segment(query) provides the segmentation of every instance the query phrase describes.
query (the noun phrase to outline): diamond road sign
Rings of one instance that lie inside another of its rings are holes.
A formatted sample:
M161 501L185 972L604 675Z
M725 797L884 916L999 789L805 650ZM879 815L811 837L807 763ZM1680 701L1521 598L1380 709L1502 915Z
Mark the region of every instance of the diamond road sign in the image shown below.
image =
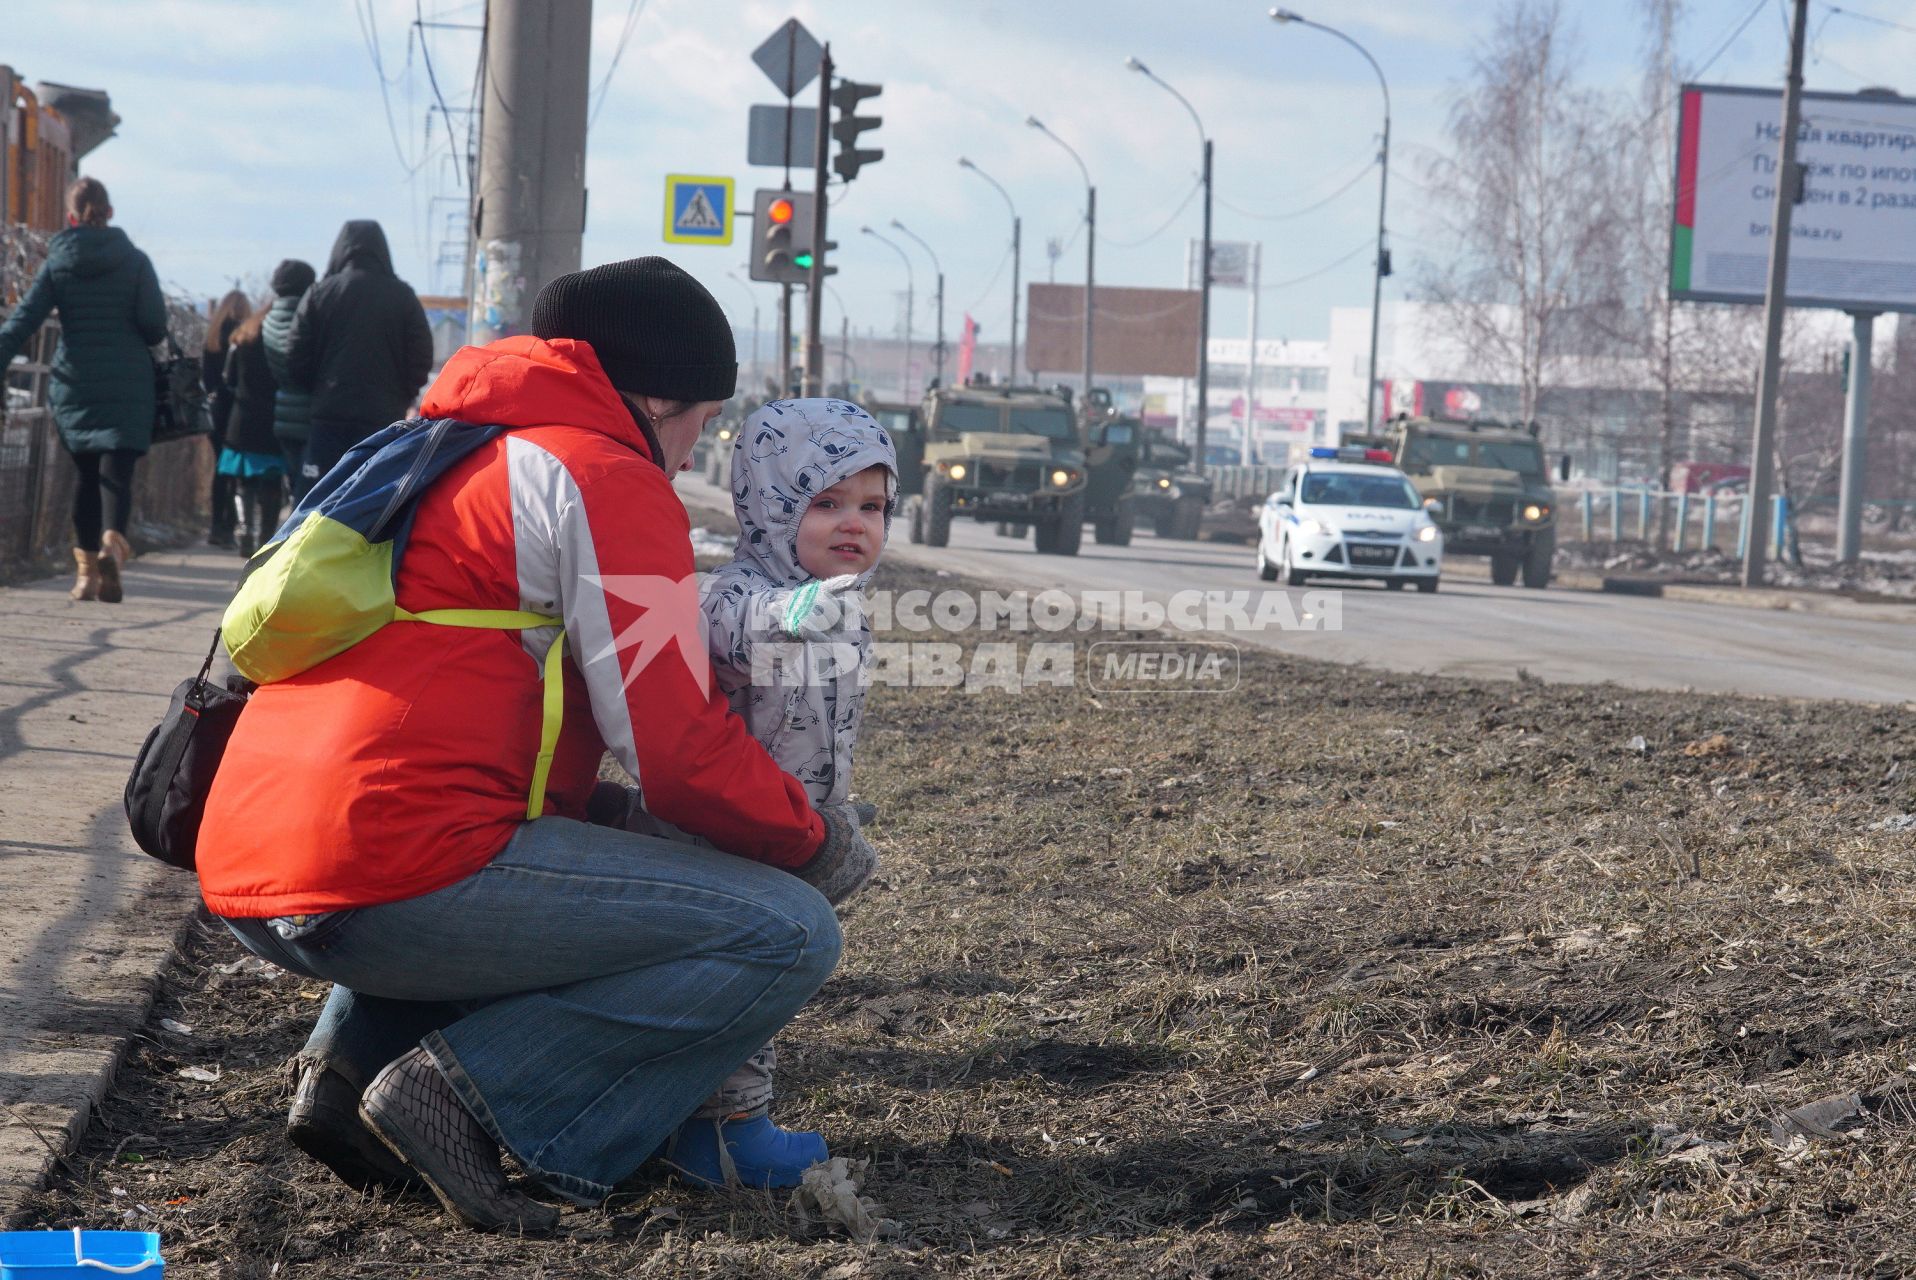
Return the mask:
M665 190L665 221L663 238L669 243L726 246L733 242L734 180L728 177L667 175Z
M786 21L750 56L786 98L792 98L818 76L821 66L822 46L796 18Z

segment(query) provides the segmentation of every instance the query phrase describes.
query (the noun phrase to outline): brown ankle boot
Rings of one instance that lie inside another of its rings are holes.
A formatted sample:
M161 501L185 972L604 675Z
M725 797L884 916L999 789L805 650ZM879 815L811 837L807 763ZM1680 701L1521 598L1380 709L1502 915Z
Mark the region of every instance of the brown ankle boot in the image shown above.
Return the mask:
M76 573L76 581L69 594L73 601L85 601L98 599L102 582L97 554L75 547L73 551Z
M95 557L98 570L98 589L97 598L102 602L117 603L123 600L123 588L118 559L107 550L103 541L103 551Z

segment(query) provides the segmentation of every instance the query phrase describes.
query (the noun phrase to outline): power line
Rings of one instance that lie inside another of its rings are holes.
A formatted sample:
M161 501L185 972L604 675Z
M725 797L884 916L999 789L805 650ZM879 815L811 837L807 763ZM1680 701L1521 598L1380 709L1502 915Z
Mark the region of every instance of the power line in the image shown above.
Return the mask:
M1352 189L1378 165L1378 161L1372 159L1360 170L1330 194L1312 203L1293 210L1270 214L1255 213L1220 198L1219 203L1242 216L1261 221L1279 221L1299 217L1316 211L1331 203Z
M415 0L416 23L423 62L443 119L448 140L449 153L456 158L458 153L456 141L451 128L450 111L436 78L436 74L432 63L423 13L423 0Z
M1113 247L1130 249L1138 247L1154 239L1170 227L1188 206L1191 200L1202 187L1201 176L1193 185L1170 215L1156 229L1140 239L1128 241L1107 237L1105 243Z
M1375 243L1374 238L1367 237L1350 251L1322 267L1299 276L1270 284L1258 286L1260 294L1287 288L1321 276L1343 265L1367 249L1373 248Z
M416 163L406 155L394 119L388 90L389 85L398 83L397 79L389 80L385 72L379 48L376 27L368 0L366 9L362 10L362 0L354 0L354 12L373 64L382 102L385 118L394 150L409 179L417 174L429 157L423 157Z
M1729 49L1766 5L1767 0L1758 0L1749 12L1711 56L1693 71L1687 73L1689 78L1694 80L1703 74Z
M990 279L978 296L971 304L964 309L966 315L978 309L985 300L993 291L1003 271L1005 265L1011 258L1011 247L1008 243Z
M596 122L596 118L603 106L610 84L624 53L637 21L649 4L650 0L632 0L622 31L607 70L597 90L597 98L588 121L588 128Z
M1889 28L1906 32L1916 32L1916 27L1867 13L1852 10L1833 4L1826 5L1828 15L1832 16L1839 15Z

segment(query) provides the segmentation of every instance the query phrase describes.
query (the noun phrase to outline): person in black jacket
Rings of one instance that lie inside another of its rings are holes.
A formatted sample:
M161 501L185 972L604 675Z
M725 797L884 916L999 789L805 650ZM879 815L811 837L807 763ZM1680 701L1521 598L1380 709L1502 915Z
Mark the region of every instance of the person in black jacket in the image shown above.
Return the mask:
M286 259L276 267L270 280L274 298L264 317L261 333L267 364L277 384L274 406L274 433L285 458L294 500L304 496L307 486L301 482L300 471L310 427L311 395L291 388L286 357L287 344L298 305L317 277L311 265L301 260Z
M263 308L252 313L233 333L222 373L223 386L231 397L231 409L217 470L237 486L239 502L238 548L248 558L277 530L286 474L285 458L275 433L275 401L277 388L261 334L268 312Z
M46 260L0 329L0 371L4 369L55 309L59 313L62 334L50 366L50 405L59 436L78 473L74 504L76 582L71 593L73 600L122 600L121 566L132 553L125 534L129 522L136 462L149 449L157 403L154 368L149 348L166 338L167 312L153 264L119 228L107 226L112 210L105 187L93 178L80 178L67 193L69 227L52 237Z
M301 480L309 488L355 444L404 415L431 372L433 349L429 324L414 291L394 274L386 239L377 221L357 220L345 223L334 245L325 276L309 291L296 310L285 353L289 386L312 395L309 432Z
M202 354L201 382L209 398L213 450L216 462L225 447L227 423L232 410L232 397L223 380L223 372L232 334L249 316L252 310L251 302L243 291L235 288L222 297L214 306L209 317ZM215 469L210 496L210 526L207 540L210 545L232 548L237 514L237 487L234 478Z

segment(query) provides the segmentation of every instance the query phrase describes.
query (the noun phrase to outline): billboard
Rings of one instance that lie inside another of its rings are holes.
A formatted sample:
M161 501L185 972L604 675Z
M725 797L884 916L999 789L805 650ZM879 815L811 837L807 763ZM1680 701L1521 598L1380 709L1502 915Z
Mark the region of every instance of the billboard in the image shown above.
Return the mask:
M1202 295L1198 290L1097 287L1094 322L1095 372L1107 375L1189 377L1196 375ZM1078 371L1083 368L1083 286L1035 283L1029 285L1025 356L1028 369L1034 373Z
M1789 305L1858 311L1916 311L1916 99L1805 92L1796 158L1804 168L1804 190L1793 211L1787 294ZM1680 100L1671 260L1671 297L1685 300L1754 303L1764 302L1782 119L1781 92L1767 89L1685 85Z

